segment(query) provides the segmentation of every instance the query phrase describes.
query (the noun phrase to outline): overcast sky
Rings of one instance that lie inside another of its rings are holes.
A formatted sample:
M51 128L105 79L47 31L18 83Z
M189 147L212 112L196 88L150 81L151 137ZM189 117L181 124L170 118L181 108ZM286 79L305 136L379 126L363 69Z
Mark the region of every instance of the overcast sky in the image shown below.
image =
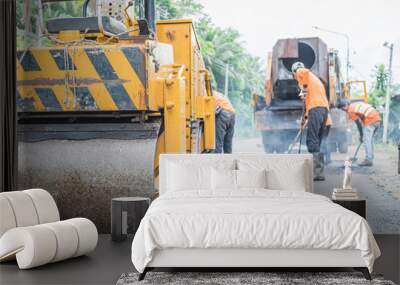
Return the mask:
M222 27L231 27L237 29L241 34L246 47L250 53L261 57L265 59L267 51L271 50L278 38L320 36L330 47L338 49L344 67L346 56L346 41L344 37L312 29L315 26L348 34L350 41L351 56L350 61L353 67L350 74L352 79L366 79L370 82L371 69L378 63L389 63L389 49L382 47L385 41L391 42L395 44L393 67L393 79L394 83L400 83L400 0L337 0L333 1L317 0L248 0L244 1L222 0L200 0L215 24Z

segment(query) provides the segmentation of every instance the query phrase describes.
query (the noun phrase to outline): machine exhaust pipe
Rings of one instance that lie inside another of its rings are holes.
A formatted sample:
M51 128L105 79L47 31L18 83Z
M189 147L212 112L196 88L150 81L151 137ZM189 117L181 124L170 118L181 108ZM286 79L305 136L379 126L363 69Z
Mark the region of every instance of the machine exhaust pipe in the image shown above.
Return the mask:
M146 21L147 19L148 26L151 32L155 35L156 33L156 25L155 4L155 0L144 0L144 5L145 15Z

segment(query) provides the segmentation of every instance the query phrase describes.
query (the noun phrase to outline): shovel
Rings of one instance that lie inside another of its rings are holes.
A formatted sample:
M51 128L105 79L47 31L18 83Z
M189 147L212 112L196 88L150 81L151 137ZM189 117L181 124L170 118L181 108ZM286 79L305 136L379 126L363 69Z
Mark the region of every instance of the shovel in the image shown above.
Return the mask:
M305 103L303 103L302 113L301 117L302 119L302 123L300 126L300 128L295 138L291 144L290 144L287 152L285 153L290 154L291 154L295 144L300 140L299 153L298 151L299 155L301 152L301 148L303 132L306 127L308 123L307 119L303 122L304 117L305 113Z
M362 144L364 143L361 141L358 146L354 154L354 156L349 160L353 163L356 162L358 159L358 153L360 149Z
M290 154L291 154L294 147L294 146L301 137L303 132L303 129L300 129L292 143L290 144L287 152L285 153Z
M308 122L307 120L300 128L295 138L291 144L290 144L287 152L286 153L290 155L295 145L299 140L300 142L300 144L298 153L300 154L301 152L301 148L303 133L306 126Z

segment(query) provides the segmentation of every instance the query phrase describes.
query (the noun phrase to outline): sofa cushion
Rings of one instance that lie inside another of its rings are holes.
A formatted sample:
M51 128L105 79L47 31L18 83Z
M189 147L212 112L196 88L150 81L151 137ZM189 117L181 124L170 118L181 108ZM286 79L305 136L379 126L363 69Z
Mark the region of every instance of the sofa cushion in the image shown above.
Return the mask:
M44 223L55 222L60 220L58 209L56 204L50 193L42 189L30 189L30 190L6 192L0 193L1 217L5 217L0 224L0 236L13 227L18 227L31 226Z
M14 214L10 203L7 198L6 198L0 194L0 237L6 232L11 229L16 227L17 226Z
M63 222L68 223L74 227L78 235L78 246L75 253L73 257L81 256L88 253L92 251L96 248L98 240L98 234L97 229L93 222L87 219L83 218L75 218L63 221Z
M55 222L60 220L59 212L56 204L53 198L50 193L42 189L31 189L22 191L22 192L28 195L32 200L34 204L39 221L38 220L39 224Z
M16 257L18 265L20 269L27 269L43 265L48 263L55 262L86 254L94 250L97 244L98 238L97 230L94 224L89 220L82 218L73 219L46 224L42 224L28 227L19 227L11 229L4 234L0 239L0 261L9 260Z
M13 211L16 224L17 227L22 227L35 225L39 224L39 221L35 206L30 196L22 191L14 191L12 192L4 192L0 194L2 196L7 199Z
M42 225L36 225L34 226L13 228L5 233L0 239L0 261L13 259L16 257L18 265L20 269L27 269L49 263L55 256L57 249L57 241L56 237L51 229Z
M45 224L42 226L49 228L55 236L57 241L57 249L55 254L51 261L52 262L56 262L67 259L74 256L77 251L78 246L79 242L79 237L77 231L68 223L64 221L60 222L57 222Z

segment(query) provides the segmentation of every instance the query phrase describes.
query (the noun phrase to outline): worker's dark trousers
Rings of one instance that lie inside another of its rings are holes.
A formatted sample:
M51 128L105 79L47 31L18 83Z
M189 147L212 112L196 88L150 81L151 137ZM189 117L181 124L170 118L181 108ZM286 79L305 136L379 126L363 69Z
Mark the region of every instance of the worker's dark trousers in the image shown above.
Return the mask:
M216 146L215 153L232 153L232 144L234 132L235 120L235 114L224 110L221 110L216 117Z
M308 117L308 121L307 128L308 126L306 141L308 152L313 153L320 153L321 143L323 139L325 132L326 124L328 113L328 109L321 107L312 108L309 112Z
M310 110L308 116L308 122L307 126L308 128L306 142L308 151L313 154L313 162L314 170L313 168L314 176L314 180L317 181L325 180L323 175L324 167L324 155L320 152L322 140L326 134L326 123L328 115L328 109L321 107L317 107Z
M328 145L327 141L329 134L331 126L325 126L324 131L323 138L321 143L321 147L320 148L322 153L324 154L325 158L325 163L327 164L331 162L331 154Z

